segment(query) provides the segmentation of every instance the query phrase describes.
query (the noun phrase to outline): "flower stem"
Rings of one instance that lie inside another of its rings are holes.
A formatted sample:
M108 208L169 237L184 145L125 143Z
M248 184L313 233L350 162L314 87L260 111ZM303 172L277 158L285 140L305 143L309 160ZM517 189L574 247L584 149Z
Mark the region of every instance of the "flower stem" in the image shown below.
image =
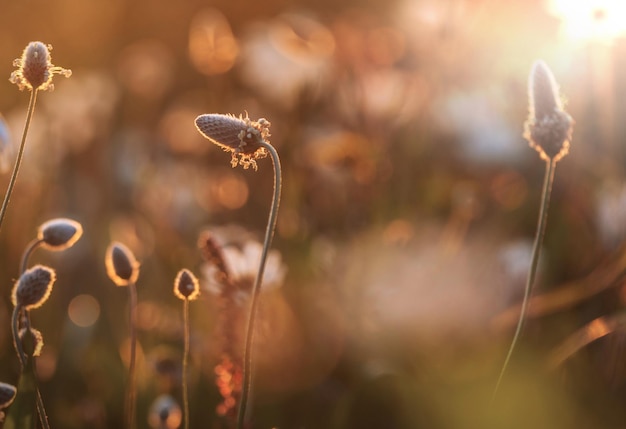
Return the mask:
M17 156L10 179L8 186L0 211L0 229L1 229L12 192L16 181L23 156L26 138L34 111L38 89L33 89L31 92L23 133Z
M37 239L33 239L27 246L24 252L23 252L21 261L20 266L20 275L24 273L26 270L28 262L28 260L33 251L43 243L43 240Z
M22 312L22 306L18 305L14 307L12 315L12 329L14 344L18 357L20 361L22 371L24 371L26 364L27 359L20 340L19 335L19 325L20 319Z
M129 382L128 383L126 397L126 411L127 429L134 429L135 419L135 409L136 391L135 380L136 342L136 314L137 300L136 287L134 282L128 283L130 301L129 306L130 342Z
M491 403L493 404L508 366L515 347L519 339L528 309L529 300L531 295L536 273L547 222L547 218L551 192L554 179L556 162L553 158L546 161L546 168L542 190L542 198L539 213L538 223L532 251L531 260L521 308L519 317L515 332L510 346L502 367L495 387L492 396Z
M184 338L184 352L183 357L182 380L183 395L184 429L189 429L189 407L188 390L187 371L189 355L190 330L189 317L189 300L185 298L183 306Z
M29 366L32 373L35 391L35 395L37 411L40 419L41 425L43 429L49 429L49 426L43 401L38 386L35 362L35 357L31 356L31 362L28 366L28 358L24 352L21 340L19 336L19 325L20 317L23 316L24 324L24 328L28 331L30 329L29 314L27 310L18 305L14 309L12 317L12 330L14 339L14 343L21 366L21 372L23 373L28 370Z
M274 171L274 190L265 236L258 272L252 292L250 311L247 326L243 365L243 375L241 399L238 410L237 425L237 429L243 429L245 420L246 410L252 382L252 353L254 333L254 324L258 307L261 285L265 267L265 263L275 230L281 195L282 177L282 173L279 156L277 152L273 146L263 140L261 144L269 153L272 160Z

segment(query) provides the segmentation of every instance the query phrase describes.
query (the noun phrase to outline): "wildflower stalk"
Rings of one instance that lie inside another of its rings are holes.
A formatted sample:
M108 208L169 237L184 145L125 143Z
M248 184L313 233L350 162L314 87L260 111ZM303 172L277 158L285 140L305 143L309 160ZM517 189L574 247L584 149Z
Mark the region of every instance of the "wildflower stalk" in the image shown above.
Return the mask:
M33 251L37 249L44 241L40 239L33 239L27 246L25 250L22 255L20 266L20 275L26 271L28 260Z
M257 276L252 291L251 304L247 327L243 363L243 378L241 398L239 406L237 424L237 429L243 429L244 425L247 404L249 398L252 381L252 348L254 336L254 324L258 307L261 286L267 257L274 233L275 229L281 194L282 178L282 173L279 156L277 152L273 146L262 139L259 144L270 154L274 170L273 196L266 229L262 252Z
M28 359L22 345L19 334L19 322L21 317L25 321L24 326L27 330L30 329L29 317L29 312L19 305L14 307L12 318L12 330L15 348L20 361L22 377L27 376L26 373L28 371L32 372L32 380L37 411L43 429L50 429L45 408L38 385L34 355L30 357L31 361L29 365Z
M190 335L189 312L189 300L185 298L183 305L184 342L184 348L182 368L182 378L183 400L183 409L184 429L189 429L189 415L188 382L188 368Z
M491 398L491 405L494 402L516 345L519 339L527 313L546 227L549 202L555 173L556 163L568 154L574 121L563 109L563 104L559 96L559 88L550 69L543 61L536 61L531 70L528 89L529 97L529 116L524 125L524 136L528 141L530 146L537 151L540 157L546 164L538 222L521 310L515 331Z
M136 318L137 296L135 282L131 282L128 284L129 296L129 302L130 346L129 379L127 390L126 401L127 429L134 429L135 419L136 385L136 373L135 369L136 359L136 344L137 340L136 327Z
M198 279L187 269L181 269L177 275L174 284L174 295L184 301L183 308L184 342L183 364L182 373L183 405L183 410L184 428L189 429L189 409L187 371L189 355L190 341L189 306L189 301L198 298L200 289Z
M542 190L542 196L536 233L532 250L531 261L526 282L522 304L519 317L514 335L509 348L492 395L492 404L495 399L514 350L519 339L528 309L528 305L532 292L541 251L542 244L545 233L550 199L555 173L556 162L553 158L546 160L546 168Z
M38 89L32 89L28 106L26 119L20 145L8 186L0 211L0 229L1 229L12 192L16 182L23 155L26 139L35 107Z

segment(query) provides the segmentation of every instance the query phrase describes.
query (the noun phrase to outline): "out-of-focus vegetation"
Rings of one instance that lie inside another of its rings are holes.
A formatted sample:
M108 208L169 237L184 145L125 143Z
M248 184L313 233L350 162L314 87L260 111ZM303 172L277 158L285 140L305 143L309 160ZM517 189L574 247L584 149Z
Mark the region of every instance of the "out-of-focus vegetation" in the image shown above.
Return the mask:
M181 400L182 310L171 290L176 273L185 266L200 276L206 289L190 306L192 329L190 369L191 427L227 428L229 422L216 411L225 401L217 387L215 369L224 340L220 322L221 305L207 279L196 240L201 230L216 228L235 240L261 239L272 192L271 161L259 160L259 172L230 168L230 158L196 132L193 119L201 113L242 113L271 120L272 141L282 159L284 187L274 248L282 254L275 269L285 276L262 296L252 414L253 428L619 428L626 417L625 337L619 321L626 299L623 281L626 223L625 150L626 82L621 74L626 46L620 2L459 0L329 1L262 1L28 0L0 4L0 109L7 126L0 133L1 167L11 169L29 98L8 81L14 60L31 39L51 43L54 64L73 69L73 77L56 81L56 89L39 97L22 167L0 239L0 380L16 383L20 367L10 337L11 287L17 277L21 254L41 223L56 216L77 219L85 231L79 243L61 254L35 253L31 260L55 267L58 278L47 306L31 316L46 342L37 366L52 428L121 428L128 342L126 293L109 282L103 265L106 246L113 240L128 244L142 264L139 280L138 426L148 428L151 405L164 393ZM549 63L567 99L566 108L576 122L570 155L558 165L538 283L529 320L494 409L488 411L490 395L512 334L529 260L544 166L522 137L522 124L527 114L527 75L536 57ZM240 316L228 334L241 339L245 320ZM592 321L586 335L571 336ZM9 179L6 171L0 178L1 190Z

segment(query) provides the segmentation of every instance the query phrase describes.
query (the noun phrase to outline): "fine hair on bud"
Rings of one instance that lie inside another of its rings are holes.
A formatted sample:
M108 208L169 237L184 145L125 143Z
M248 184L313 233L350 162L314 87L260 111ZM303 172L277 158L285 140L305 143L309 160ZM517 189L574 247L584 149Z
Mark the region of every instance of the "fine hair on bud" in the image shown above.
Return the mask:
M262 142L268 142L270 122L263 118L253 121L248 117L219 114L202 114L195 119L195 124L198 131L206 138L223 149L232 153L231 166L241 165L246 169L252 166L256 171L257 167L256 160L267 156L267 150L262 146Z
M14 400L16 396L17 391L16 387L8 383L0 382L0 409L3 409L9 406Z
M42 265L36 265L23 273L13 287L12 296L12 301L13 305L29 310L40 307L48 298L51 292L54 283L56 279L56 274L53 269Z
M134 254L123 244L118 242L112 242L106 251L105 262L107 273L111 280L118 286L127 286L132 283L135 283L139 275L139 264L135 258Z
M70 77L72 72L70 70L52 65L50 52L53 47L38 41L33 41L26 46L22 54L21 58L15 60L13 64L19 68L11 74L10 81L18 86L20 90L26 89L33 90L42 90L53 89L52 78L54 74L60 74L66 77Z
M80 238L83 232L82 225L76 221L65 218L56 218L43 223L38 230L37 237L41 242L43 247L49 250L60 251L68 248L74 245Z
M192 300L196 299L199 295L200 291L198 279L192 272L187 269L181 269L178 273L175 279L174 284L174 295L183 300Z
M524 136L529 142L531 147L538 151L542 159L557 161L568 154L574 120L563 109L563 104L559 94L559 87L549 67L543 61L539 60L534 63L531 71L528 84L529 100L529 116L524 127Z
M35 328L29 327L20 329L19 334L20 341L25 353L29 356L35 357L40 356L42 350L44 345L43 336L41 332Z

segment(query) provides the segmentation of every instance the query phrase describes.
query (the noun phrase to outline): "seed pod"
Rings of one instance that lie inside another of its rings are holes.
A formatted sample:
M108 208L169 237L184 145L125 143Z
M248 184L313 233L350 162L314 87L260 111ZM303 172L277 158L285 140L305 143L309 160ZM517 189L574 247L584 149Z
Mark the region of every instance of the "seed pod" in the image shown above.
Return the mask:
M27 310L29 310L40 307L48 298L51 292L54 283L56 279L56 275L54 270L48 267L41 265L36 265L23 273L15 284L12 293L12 302L14 306L19 306Z
M174 286L174 294L179 298L183 300L193 300L198 297L200 292L198 279L196 277L192 272L186 269L181 269L178 273L175 279Z
M533 66L529 78L529 116L525 124L524 136L529 142L531 147L538 151L542 159L558 161L568 153L572 134L573 120L563 109L563 105L559 95L559 88L550 69L543 61L537 61Z
M108 275L113 282L118 286L126 286L131 283L135 283L139 274L139 264L130 250L124 245L118 242L115 242L110 244L106 252L105 263Z
M260 143L268 142L270 122L262 118L254 122L247 117L219 114L204 114L197 117L195 121L196 128L206 138L223 149L232 153L231 166L241 165L246 169L252 166L256 171L257 167L256 160L267 156L267 151Z
M82 235L83 231L81 224L73 220L64 218L58 218L47 221L39 227L37 237L42 242L42 246L49 250L60 251L70 247L79 240Z
M19 68L11 74L10 81L18 86L21 91L25 88L32 90L42 90L53 89L52 78L54 74L61 74L66 77L70 77L72 72L70 70L55 66L51 62L51 58L50 51L52 47L41 42L36 41L28 43L22 54L21 58L15 60L13 65Z

